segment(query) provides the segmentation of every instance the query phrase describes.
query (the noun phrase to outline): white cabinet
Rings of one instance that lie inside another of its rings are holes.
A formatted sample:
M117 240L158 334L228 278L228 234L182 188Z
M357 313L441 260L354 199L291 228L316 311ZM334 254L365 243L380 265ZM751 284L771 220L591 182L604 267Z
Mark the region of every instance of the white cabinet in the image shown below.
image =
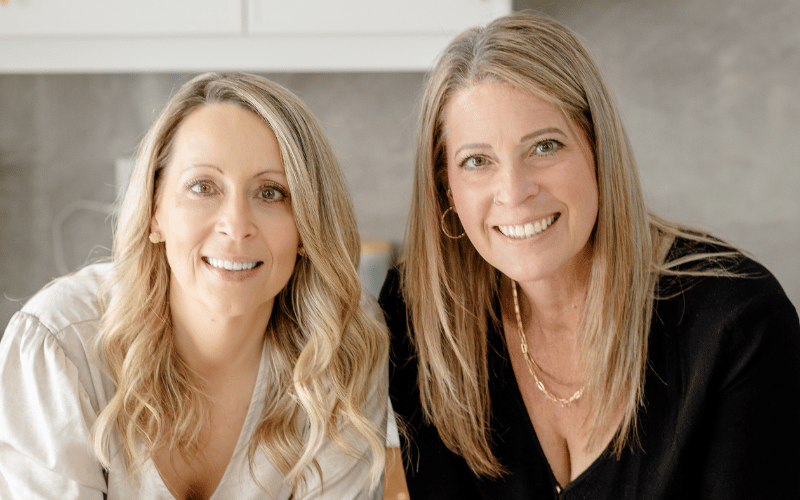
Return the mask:
M458 33L468 26L483 23L487 20L507 12L510 6L508 1L484 0L350 0L345 1L327 0L249 0L248 25L249 32L263 34L291 34L306 33L336 35L374 34L423 34Z
M0 6L0 73L195 72L207 70L269 72L309 71L423 71L430 68L436 56L453 37L467 27L482 24L511 11L511 0L313 0L5 0Z
M104 36L213 34L240 34L242 26L242 15L241 0L214 0L210 1L176 0L5 0L0 7L0 37L13 36L49 37L58 36Z

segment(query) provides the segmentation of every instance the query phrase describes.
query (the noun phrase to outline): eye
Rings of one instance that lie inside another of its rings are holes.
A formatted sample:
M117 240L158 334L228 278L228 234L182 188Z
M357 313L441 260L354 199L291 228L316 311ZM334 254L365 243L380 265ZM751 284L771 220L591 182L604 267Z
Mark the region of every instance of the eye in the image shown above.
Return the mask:
M205 196L210 195L216 193L216 190L211 182L204 180L196 180L189 183L188 188L193 192L197 194Z
M488 158L482 155L474 155L466 158L459 164L463 168L480 168L486 166L489 162Z
M562 148L563 144L556 140L552 139L548 139L540 142L535 145L534 150L535 154L545 156L556 152Z
M260 199L267 202L278 202L283 201L288 198L286 190L283 187L276 184L264 184L260 189L257 196Z

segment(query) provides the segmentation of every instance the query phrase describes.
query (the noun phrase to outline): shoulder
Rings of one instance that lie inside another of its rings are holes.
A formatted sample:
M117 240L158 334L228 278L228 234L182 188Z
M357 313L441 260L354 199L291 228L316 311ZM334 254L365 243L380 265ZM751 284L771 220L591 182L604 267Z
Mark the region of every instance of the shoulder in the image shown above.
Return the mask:
M72 396L89 403L95 412L99 412L113 392L113 385L103 376L92 347L98 332L102 310L98 293L101 284L111 264L89 266L74 274L56 280L32 297L25 306L12 317L0 342L0 370L3 380L0 390L4 398L15 397L24 405L16 387L30 388L32 397L25 396L27 403L32 408L43 403L32 395L52 392L46 397L52 407L55 400L66 401Z
M389 270L379 296L379 304L382 309L391 334L392 352L394 356L399 356L404 359L411 357L413 351L411 340L412 333L407 311L401 288L401 269L396 266Z
M401 289L401 271L398 265L388 271L378 298L379 304L383 311L390 329L394 329L396 327L395 323L401 319L405 320L406 308Z
M398 267L393 267L388 273L379 297L379 302L384 312L391 336L390 359L390 389L393 399L394 410L401 416L406 417L415 412L419 404L419 399L417 383L417 357L414 345L412 327L407 317L406 307L402 295L400 283L400 271Z
M391 377L398 376L408 370L414 372L414 363L409 362L415 357L412 339L413 335L401 289L401 270L399 266L395 266L388 271L379 296L379 304L383 311L391 337L391 355L392 361L390 365Z
M708 276L669 276L662 278L658 291L662 298L656 299L651 340L672 354L693 373L711 367L712 359L731 370L758 359L782 360L800 364L800 323L797 312L777 280L763 265L737 251L728 256L715 261L713 255L730 251L729 247L679 240L673 246L672 257L677 258L688 255L713 256L681 265L685 268L712 271Z
M397 298L400 293L400 274L401 270L398 264L388 270L379 296L381 299L388 298Z
M359 304L360 308L368 315L379 322L382 325L384 325L384 318L380 307L375 297L364 287L362 289Z
M710 312L716 309L722 309L729 315L743 308L749 308L761 303L775 303L790 309L794 309L778 281L766 267L738 250L722 242L695 241L684 238L677 238L673 244L666 261L677 263L673 268L679 274L675 276L663 276L659 283L657 295L669 298L677 298L686 305L690 305L699 312L703 311Z
M684 341L731 346L757 342L768 336L800 334L800 324L796 310L773 275L760 264L746 258L739 268L740 274L729 276L712 276L671 278L669 286L673 291L664 298L658 299L655 304L654 325L666 333L680 333Z
M67 352L67 356L84 358L84 353L97 334L103 309L103 300L100 296L101 285L111 271L111 263L90 265L73 274L56 279L33 296L11 319L3 335L3 343L7 345L12 342L35 350L45 345L58 346Z
M102 299L100 295L101 285L111 272L112 264L108 263L90 265L73 274L59 278L41 290L29 300L21 310L20 314L34 317L45 327L53 333L60 332L73 325L86 322L99 321L103 311Z

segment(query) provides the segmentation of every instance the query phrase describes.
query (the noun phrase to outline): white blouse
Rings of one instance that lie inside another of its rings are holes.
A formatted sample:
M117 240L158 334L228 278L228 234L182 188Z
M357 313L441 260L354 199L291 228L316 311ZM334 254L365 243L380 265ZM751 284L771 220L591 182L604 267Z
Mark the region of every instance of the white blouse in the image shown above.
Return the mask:
M114 386L91 356L93 340L99 330L100 312L97 295L98 286L110 270L112 264L93 264L69 277L59 280L37 294L12 318L0 343L0 499L84 499L174 499L151 460L132 478L128 476L117 430L111 437L111 467L105 472L90 446L90 429L114 393ZM231 460L211 500L271 498L281 500L293 498L281 472L260 451L256 453L254 466L269 494L252 479L247 455L248 445L262 412L266 390L268 357L264 351L247 415ZM317 473L310 474L304 499L379 499L382 495L380 484L371 495L364 482L371 461L348 456L328 443L317 457L323 474L324 491ZM373 385L367 412L380 429L386 425L387 373L382 369L381 380Z

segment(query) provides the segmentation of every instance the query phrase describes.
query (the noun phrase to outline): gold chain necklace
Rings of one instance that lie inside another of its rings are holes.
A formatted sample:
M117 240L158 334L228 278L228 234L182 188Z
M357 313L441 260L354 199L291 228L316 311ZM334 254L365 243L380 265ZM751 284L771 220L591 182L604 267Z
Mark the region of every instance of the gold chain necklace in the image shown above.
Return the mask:
M537 388L545 395L546 399L559 403L562 407L570 404L582 396L584 389L583 387L576 392L568 399L558 397L549 392L536 374L534 367L539 371L543 371L532 358L529 351L523 327L519 303L516 281L512 280L512 289L517 326L520 339L521 350L529 371L533 377Z

